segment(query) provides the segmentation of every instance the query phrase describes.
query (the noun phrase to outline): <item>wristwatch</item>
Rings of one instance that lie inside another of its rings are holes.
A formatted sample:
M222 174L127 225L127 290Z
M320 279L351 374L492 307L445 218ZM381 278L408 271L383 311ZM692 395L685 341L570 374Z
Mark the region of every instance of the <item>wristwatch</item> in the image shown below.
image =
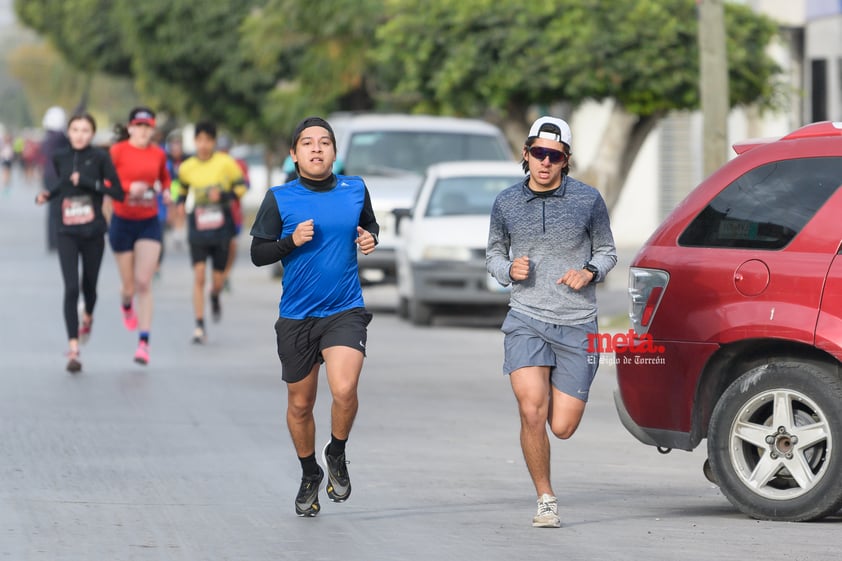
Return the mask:
M599 272L597 268L591 264L589 263L588 263L583 266L583 269L588 271L592 273L593 277L591 281L592 282L596 281Z

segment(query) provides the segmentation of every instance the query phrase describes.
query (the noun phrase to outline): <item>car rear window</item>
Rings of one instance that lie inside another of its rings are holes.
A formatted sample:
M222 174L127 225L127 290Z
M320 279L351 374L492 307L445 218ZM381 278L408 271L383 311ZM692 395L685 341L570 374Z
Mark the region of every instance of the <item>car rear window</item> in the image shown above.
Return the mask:
M504 141L494 136L477 134L432 132L400 131L376 131L353 133L344 162L344 173L351 175L388 175L404 172L423 175L429 165L446 161L485 160L511 160L511 156L506 152Z
M511 176L489 177L473 176L471 177L458 177L444 178L437 181L431 195L426 211L426 216L432 217L443 216L471 215L490 215L495 198L500 192L522 180L523 176Z
M729 185L708 204L679 237L680 246L768 249L784 248L802 229L842 183L842 157L823 157L785 160L766 164L753 169Z

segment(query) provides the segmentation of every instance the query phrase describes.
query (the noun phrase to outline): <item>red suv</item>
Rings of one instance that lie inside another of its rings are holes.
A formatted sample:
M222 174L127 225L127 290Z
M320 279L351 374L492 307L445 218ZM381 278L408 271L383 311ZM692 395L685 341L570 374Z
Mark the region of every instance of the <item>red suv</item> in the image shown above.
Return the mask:
M691 451L706 437L709 450L704 472L739 510L755 518L794 521L818 519L836 513L842 505L842 247L842 122L810 124L778 140L751 140L733 146L738 156L701 183L669 216L636 255L629 273L630 317L634 332L625 346L616 349L618 385L615 400L622 422L636 438L665 452L674 448Z

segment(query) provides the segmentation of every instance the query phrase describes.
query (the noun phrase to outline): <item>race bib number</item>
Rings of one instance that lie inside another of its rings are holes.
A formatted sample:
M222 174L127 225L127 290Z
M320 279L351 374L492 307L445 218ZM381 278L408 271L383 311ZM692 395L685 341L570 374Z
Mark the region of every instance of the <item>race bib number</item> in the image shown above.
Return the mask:
M127 197L127 202L128 206L150 208L157 207L158 203L157 198L157 191L153 188L148 188L139 196L131 196Z
M219 205L197 206L194 213L197 230L202 231L215 230L223 227L225 223L225 218L223 210Z
M69 226L86 224L92 222L95 217L94 208L92 200L89 196L83 195L82 196L70 197L64 199L62 203L62 218L63 224Z

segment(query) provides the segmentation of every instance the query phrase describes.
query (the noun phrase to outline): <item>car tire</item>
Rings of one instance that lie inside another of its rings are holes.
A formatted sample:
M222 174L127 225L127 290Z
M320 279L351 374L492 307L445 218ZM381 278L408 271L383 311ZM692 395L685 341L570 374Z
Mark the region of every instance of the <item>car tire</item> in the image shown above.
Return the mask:
M397 316L401 319L405 320L409 318L409 305L407 297L399 297L398 304L396 310Z
M433 316L432 309L430 305L415 299L408 300L408 310L409 318L412 324L418 326L427 326L431 325Z
M842 456L838 451L842 443L842 381L832 366L816 362L787 360L759 365L747 371L726 389L713 411L708 434L708 450L712 473L722 492L737 509L751 517L764 520L797 521L816 520L835 513L842 507Z

